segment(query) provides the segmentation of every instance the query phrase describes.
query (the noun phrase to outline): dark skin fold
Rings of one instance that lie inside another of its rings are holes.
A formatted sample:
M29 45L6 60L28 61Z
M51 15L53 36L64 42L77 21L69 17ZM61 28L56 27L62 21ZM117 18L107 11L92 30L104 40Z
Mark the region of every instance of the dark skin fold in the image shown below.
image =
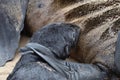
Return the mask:
M76 44L77 44L80 32L80 28L77 26L72 24L66 23L55 23L43 27L43 28L39 30L35 33L33 35L29 42L30 43L36 43L45 46L47 50L48 48L50 51L50 53L45 53L45 58L42 57L35 52L34 49L27 48L25 47L24 49L25 52L25 48L26 48L26 51L32 51L30 52L22 55L22 56L16 65L12 73L8 76L7 80L46 80L108 80L106 79L110 80L110 79L107 68L101 64L95 63L97 64L85 64L69 62L64 61L65 59L69 57L71 50L76 48ZM39 53L42 54L44 57L44 52L47 52L45 51ZM60 69L61 71L58 70ZM36 50L37 52L37 49ZM46 60L47 59L49 60Z

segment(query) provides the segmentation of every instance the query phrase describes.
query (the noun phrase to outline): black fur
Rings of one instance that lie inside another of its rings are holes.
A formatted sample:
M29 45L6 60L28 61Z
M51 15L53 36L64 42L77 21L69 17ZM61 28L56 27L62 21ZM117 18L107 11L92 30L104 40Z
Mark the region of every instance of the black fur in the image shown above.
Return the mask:
M69 51L70 53L71 48L75 48L79 35L80 29L78 26L72 24L64 23L54 23L56 24L51 24L43 27L43 28L39 30L35 33L33 35L31 39L30 38L30 43L37 43L42 45L50 49L56 59L66 59L69 55ZM57 72L51 67L41 58L36 54L34 53L30 53L28 54L24 54L16 65L13 71L9 76L7 80L67 80L67 79ZM53 57L51 54L49 57Z

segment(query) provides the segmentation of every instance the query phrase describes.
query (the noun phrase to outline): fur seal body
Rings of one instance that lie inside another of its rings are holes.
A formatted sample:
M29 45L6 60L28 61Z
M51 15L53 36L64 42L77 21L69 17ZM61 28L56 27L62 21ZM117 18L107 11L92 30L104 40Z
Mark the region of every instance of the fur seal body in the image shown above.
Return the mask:
M0 0L0 66L2 66L8 61L12 59L13 59L14 56L17 48L18 48L19 41L20 37L20 33L23 28L24 24L24 20L27 6L28 0Z

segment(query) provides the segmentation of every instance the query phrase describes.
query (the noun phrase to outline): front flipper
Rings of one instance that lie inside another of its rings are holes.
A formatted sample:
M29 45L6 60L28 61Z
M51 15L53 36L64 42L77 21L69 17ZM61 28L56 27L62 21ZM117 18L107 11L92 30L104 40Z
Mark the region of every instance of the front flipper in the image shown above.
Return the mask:
M65 62L65 64L68 68L69 66L70 72L69 71L70 75L70 80L110 80L108 76L108 74L105 67L102 66L104 65L101 65L97 64L99 65L87 64L76 63L70 62Z

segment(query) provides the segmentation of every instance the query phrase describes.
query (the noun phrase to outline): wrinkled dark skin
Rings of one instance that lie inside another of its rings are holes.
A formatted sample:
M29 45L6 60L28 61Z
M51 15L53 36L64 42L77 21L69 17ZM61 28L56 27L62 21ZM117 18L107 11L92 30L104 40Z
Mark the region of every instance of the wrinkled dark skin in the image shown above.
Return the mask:
M21 59L19 60L14 69L12 73L8 76L7 80L43 80L105 80L103 79L108 80L106 79L111 80L108 78L109 76L107 72L108 72L106 67L101 64L85 64L69 62L64 61L64 59L68 58L70 53L70 50L76 46L79 35L80 30L79 27L76 26L71 24L62 23L58 23L54 24L48 25L34 33L30 41L30 42L34 42L42 45L50 49L53 53L52 55L49 55L49 57L53 57L59 61L59 60L63 62L64 65L70 68L75 72L77 72L78 77L73 79L69 78L68 78L62 74L58 72L53 68L45 61L36 54L35 53L31 53L22 55Z

